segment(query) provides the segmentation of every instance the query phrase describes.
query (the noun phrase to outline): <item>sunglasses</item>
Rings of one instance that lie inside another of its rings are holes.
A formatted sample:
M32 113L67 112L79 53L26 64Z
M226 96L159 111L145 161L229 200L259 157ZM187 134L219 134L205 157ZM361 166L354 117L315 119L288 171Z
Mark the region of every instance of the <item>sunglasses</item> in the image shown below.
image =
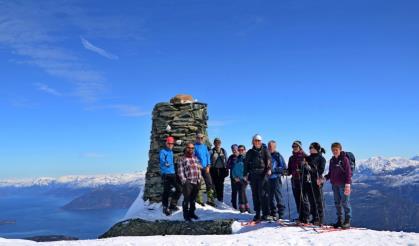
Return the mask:
M309 149L314 149L314 147L312 146L310 146Z
M261 142L261 140L259 140L255 139L255 142Z
M298 148L300 146L296 145L293 145L292 148Z
M245 149L239 149L240 153L241 152L245 151Z

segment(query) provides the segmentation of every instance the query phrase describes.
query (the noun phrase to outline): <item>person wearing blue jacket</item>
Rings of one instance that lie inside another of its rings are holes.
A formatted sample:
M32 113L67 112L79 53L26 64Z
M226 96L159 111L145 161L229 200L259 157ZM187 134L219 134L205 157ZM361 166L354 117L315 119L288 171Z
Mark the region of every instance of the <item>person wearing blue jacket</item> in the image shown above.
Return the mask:
M248 212L250 213L249 205L247 199L246 190L248 182L244 179L244 162L246 153L245 150L245 146L241 145L239 146L238 147L239 153L233 167L232 168L231 175L232 179L234 182L235 190L237 190L239 195L239 209L241 213Z
M202 171L201 169L202 175L200 176L202 176L205 182L207 198L207 204L215 207L216 205L214 201L214 189L212 179L210 174L210 170L211 162L208 147L205 143L205 137L202 133L198 133L196 137L195 150L195 156L197 157L200 162L202 166ZM200 189L197 200L197 203L201 205L201 206L205 206L204 202L203 201L202 189Z
M281 193L282 188L282 184L281 177L286 167L284 159L280 153L276 151L276 142L272 139L268 144L268 149L271 155L272 161L272 173L269 177L269 199L270 215L276 219L280 219L283 217L285 208L283 200L282 191Z
M177 204L178 200L181 194L181 187L177 180L174 162L174 156L172 150L174 146L174 142L175 142L173 137L168 137L166 140L166 144L165 148L161 149L159 155L160 164L160 168L163 184L163 193L162 197L163 213L169 216L174 211L178 211ZM169 197L171 198L170 205L169 204ZM174 191L172 193L173 187Z

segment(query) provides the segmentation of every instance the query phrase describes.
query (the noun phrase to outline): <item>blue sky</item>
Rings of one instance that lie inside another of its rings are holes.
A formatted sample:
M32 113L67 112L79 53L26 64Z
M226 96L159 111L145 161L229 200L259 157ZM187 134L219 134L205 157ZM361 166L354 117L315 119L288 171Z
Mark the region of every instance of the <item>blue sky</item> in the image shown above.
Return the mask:
M167 101L177 93L189 93L199 100L209 104L209 138L221 137L226 148L233 143L243 143L249 146L251 136L258 131L266 140L275 139L279 144L279 151L288 157L292 140L301 139L306 149L311 141L318 141L328 149L332 142L339 141L361 159L376 155L410 157L419 153L419 99L419 2L412 1L197 1L0 1L0 69L1 73L0 112L2 116L0 123L0 178L16 178L78 174L115 173L145 170L148 156L152 109L155 103Z

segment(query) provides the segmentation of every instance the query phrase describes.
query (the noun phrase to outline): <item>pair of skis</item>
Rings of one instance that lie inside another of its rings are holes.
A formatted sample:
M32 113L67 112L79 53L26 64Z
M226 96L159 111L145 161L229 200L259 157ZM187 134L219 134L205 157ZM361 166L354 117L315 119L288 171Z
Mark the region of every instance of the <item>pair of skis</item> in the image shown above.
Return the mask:
M351 229L363 229L361 228L353 228L355 227L347 228L334 228L333 226L329 225L317 225L301 223L298 223L286 221L278 221L278 222L281 226L288 227L299 227L306 231L314 231L318 233L325 233L330 232L343 231Z
M280 226L285 227L298 227L306 231L313 231L319 233L319 234L324 233L340 231L343 231L353 229L364 229L362 228L355 228L353 227L345 229L341 228L334 228L333 226L327 225L322 225L320 226L311 224L299 223L291 222L284 220L280 220L274 221L276 220L268 221L252 221L254 220L246 222L241 222L241 225L245 227L250 226L255 226L261 223L278 223Z
M263 223L274 223L278 221L274 220L250 220L252 221L242 222L241 221L241 226L253 226Z

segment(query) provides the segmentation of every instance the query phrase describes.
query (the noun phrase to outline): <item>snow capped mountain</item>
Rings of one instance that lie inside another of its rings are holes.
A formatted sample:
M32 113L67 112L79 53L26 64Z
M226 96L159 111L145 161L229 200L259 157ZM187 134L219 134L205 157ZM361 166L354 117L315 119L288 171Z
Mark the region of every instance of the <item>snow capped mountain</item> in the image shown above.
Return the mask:
M410 159L413 160L419 161L419 155L417 155L413 157Z
M18 188L31 187L56 186L64 186L78 188L92 188L109 185L120 185L137 186L144 183L145 172L135 172L137 173L119 174L105 175L79 176L73 175L69 176L65 176L57 178L43 177L34 179L18 180L6 180L0 181L0 187L14 187Z
M392 187L407 185L419 185L419 161L400 157L382 158L384 157L373 157L366 160L358 161L356 169L354 176L354 180L358 182L364 182L368 180L374 180L384 185L394 186Z
M401 157L393 157L389 158L377 157L372 157L366 160L362 160L357 162L357 172L361 173L366 170L370 171L375 174L379 174L379 173L395 171L396 169L407 168L411 167L414 168L418 168L419 166L419 160L412 159L408 159Z

